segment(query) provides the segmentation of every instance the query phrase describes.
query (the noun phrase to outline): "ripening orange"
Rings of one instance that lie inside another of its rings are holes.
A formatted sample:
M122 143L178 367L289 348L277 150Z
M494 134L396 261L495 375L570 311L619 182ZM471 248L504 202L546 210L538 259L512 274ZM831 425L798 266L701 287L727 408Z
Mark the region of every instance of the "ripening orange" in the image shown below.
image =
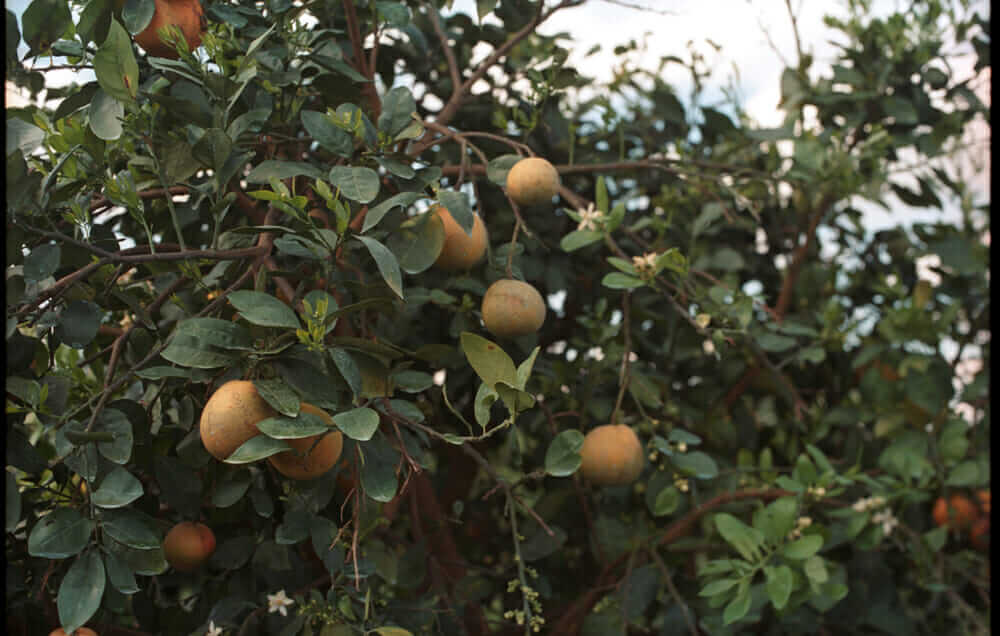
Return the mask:
M534 206L549 203L557 193L560 185L560 181L558 173L552 164L544 159L536 157L521 159L509 170L506 182L507 193L518 205L527 206Z
M481 305L483 320L487 329L496 336L511 338L537 332L544 322L546 314L546 306L541 294L531 285L523 281L504 279L495 282L488 288Z
M181 522L174 526L165 537L163 544L164 554L168 563L177 570L183 572L189 572L196 569L215 551L216 541L213 531L204 524L191 522Z
M97 632L87 627L80 627L75 630L71 636L98 636ZM62 627L60 627L50 632L49 636L67 636L67 634Z
M257 424L264 419L274 417L278 414L259 394L251 381L235 380L224 384L213 394L204 407L199 424L201 438L206 450L218 460L223 461L245 442L260 433Z
M976 492L976 498L982 511L986 516L990 516L991 504L991 492L988 490L980 490Z
M159 30L170 25L176 26L181 30L188 45L189 50L193 51L201 45L201 34L205 30L206 22L200 0L155 0L155 13L148 26L134 38L136 43L152 56L174 59L180 57L173 46L168 44L161 39Z
M938 526L948 526L953 529L963 529L968 527L978 519L979 513L975 505L965 496L957 493L952 495L947 502L943 497L939 497L935 503L932 514L935 522Z
M342 452L343 436L338 430L328 433L304 438L284 440L297 452L285 451L268 457L268 461L281 473L287 477L299 480L311 480L323 475L333 467ZM300 411L320 416L328 426L334 426L331 417L319 408L307 403L301 403ZM321 440L315 445L317 439Z
M626 485L637 479L643 468L645 456L641 443L632 428L626 425L602 425L593 429L585 436L581 453L582 461L580 469L582 476L593 484L600 485Z
M970 530L970 541L975 548L984 552L989 552L990 536L990 519L984 518L976 521L972 526Z
M449 211L444 206L437 206L436 211L438 218L442 221L445 237L442 249L435 263L437 267L446 270L457 270L468 269L481 261L486 253L488 238L484 223L478 214L474 214L474 221L471 233L467 233L454 219Z

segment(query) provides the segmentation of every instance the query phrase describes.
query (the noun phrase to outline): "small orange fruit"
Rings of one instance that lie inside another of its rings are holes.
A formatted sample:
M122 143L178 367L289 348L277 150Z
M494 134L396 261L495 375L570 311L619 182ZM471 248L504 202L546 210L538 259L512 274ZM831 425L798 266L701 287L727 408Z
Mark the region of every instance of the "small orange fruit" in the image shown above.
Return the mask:
M991 508L991 492L988 490L980 490L976 492L976 497L978 501L980 508L985 515L989 516Z
M454 219L449 211L444 206L437 206L436 212L443 225L445 236L443 247L435 263L437 267L446 270L457 270L468 269L481 261L486 252L488 239L485 225L478 214L474 214L474 221L471 233L467 233Z
M178 571L189 572L196 569L215 551L216 541L213 531L204 524L191 522L180 522L169 531L164 540L163 545L165 557L169 564Z
M235 380L224 384L213 394L204 407L199 424L201 438L206 450L218 460L223 461L245 442L260 433L256 423L265 419L276 416L277 412L261 397L253 383L249 381Z
M268 461L281 473L287 477L299 480L311 480L323 475L333 467L342 452L343 436L338 430L328 433L304 438L284 440L297 452L286 451L268 457ZM334 426L331 417L319 408L307 403L301 403L301 411L321 417L328 426Z
M549 203L559 190L560 182L558 173L552 164L544 159L536 157L521 159L509 170L506 182L507 192L518 205L527 206L534 206Z
M206 22L200 0L156 0L154 15L147 27L135 37L135 42L152 56L174 59L180 57L173 46L168 44L161 39L159 30L172 25L180 29L188 45L189 50L193 51L201 45L201 35L205 28Z
M641 443L632 428L626 425L602 425L591 430L585 437L581 451L582 461L580 469L584 478L597 485L626 485L637 479L644 465L644 453Z
M97 632L87 627L79 627L70 636L98 636ZM60 627L50 632L49 636L67 636L67 634L62 627Z
M511 338L537 332L544 322L546 314L546 306L541 294L531 285L523 281L504 279L495 282L488 288L481 305L483 320L487 329L496 336Z
M990 534L990 519L978 519L972 526L970 530L970 541L975 548L984 552L989 552Z
M978 519L979 513L975 506L966 496L957 493L952 495L947 502L943 497L938 498L934 506L932 514L935 522L938 526L948 526L953 529L963 529L968 527Z

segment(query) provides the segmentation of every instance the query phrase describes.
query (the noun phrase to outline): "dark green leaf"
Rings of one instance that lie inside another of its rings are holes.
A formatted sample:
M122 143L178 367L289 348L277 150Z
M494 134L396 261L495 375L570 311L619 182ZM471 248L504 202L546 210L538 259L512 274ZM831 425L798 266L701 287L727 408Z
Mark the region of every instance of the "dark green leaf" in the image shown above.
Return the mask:
M117 466L103 479L100 486L91 496L91 500L96 506L104 508L119 508L129 504L141 497L144 491L140 481L122 466Z
M24 259L24 268L23 272L25 281L31 283L39 282L54 274L60 263L60 248L57 244L44 243L34 248Z
M109 95L119 101L130 102L134 100L137 92L139 79L138 66L133 51L131 38L119 22L112 20L107 37L94 57L94 71L101 88Z
M114 440L110 442L98 442L98 451L105 457L116 464L123 464L127 463L132 454L133 438L132 426L125 414L115 408L105 408L97 417L95 430L114 433Z
M113 587L123 594L132 594L139 591L135 578L131 569L125 561L110 550L104 553L104 563L109 581Z
M470 364L485 384L491 388L495 388L497 383L502 381L511 386L518 386L517 371L512 360L500 346L495 343L473 333L463 332L460 338L461 346Z
M793 587L793 571L786 565L780 565L778 566L765 566L764 571L766 579L766 590L769 598L776 609L780 610L784 608L790 597Z
M375 260L380 273L388 286L400 299L403 299L402 280L399 264L395 256L383 244L372 238L364 236L355 236L355 238L363 243Z
M244 290L240 290L230 294L227 298L232 305L239 311L241 316L253 324L270 327L281 327L295 329L300 327L299 319L293 310L273 296L259 292Z
M299 414L301 402L298 396L282 379L258 379L253 381L258 392L265 401L280 414L293 418Z
M334 186L340 189L341 194L349 199L363 203L369 203L377 197L380 187L380 181L377 173L370 168L353 166L336 166L330 170L329 179Z
M398 486L396 471L400 455L378 435L364 446L364 462L361 468L361 481L363 489L368 496L376 501L385 503L391 500L395 496Z
M96 336L104 314L103 310L95 303L83 300L76 300L69 303L59 315L59 321L54 332L64 344L76 349L82 349L92 341Z
M138 550L148 550L161 548L161 539L157 532L150 528L146 521L140 514L129 509L107 511L101 528L109 537L122 544Z
M380 220L390 211L396 207L401 207L405 208L417 201L425 197L425 195L419 192L402 192L387 199L381 203L369 209L364 221L362 228L362 232L366 232L377 225Z
M339 429L350 438L361 441L367 441L372 438L379 425L379 416L373 409L363 407L336 414L332 419Z
M474 224L474 213L469 205L467 196L464 192L451 190L445 190L443 189L438 192L438 199L443 207L445 207L459 226L468 234L472 231Z
M280 180L302 175L317 179L324 179L326 176L323 171L305 162L266 160L256 166L246 178L249 183L269 183L273 177Z
M100 606L106 583L105 568L98 550L92 550L77 558L64 577L60 585L57 598L57 604L60 623L66 633L71 634L89 620L96 612Z
M76 510L69 508L58 508L49 514L41 518L32 529L28 539L28 553L33 556L54 559L63 559L77 554L84 549L88 542L94 527L92 521L81 516Z
M382 99L382 111L378 119L378 128L393 138L410 124L417 109L415 101L409 89L404 86L395 86Z
M786 558L794 560L804 560L814 555L823 546L823 537L817 534L810 534L788 544L783 548L782 553Z
M225 461L226 463L235 464L251 463L268 457L272 455L290 450L288 443L262 434L255 436L243 444L232 453Z
M128 32L134 35L141 33L150 23L156 11L156 3L152 0L125 0L122 10L122 20Z
M582 461L580 452L583 445L584 435L576 430L571 429L560 432L550 443L545 456L545 469L548 474L557 477L565 477L574 474L580 466Z
M286 417L282 416L269 418L263 420L257 424L258 429L267 436L276 439L299 439L309 437L326 432L329 428L323 418L316 414L300 411L296 417Z
M326 114L314 111L303 110L300 116L306 132L316 140L321 147L339 156L350 157L353 151L353 138L351 134L335 125Z
M592 230L575 230L563 237L560 242L560 248L567 252L572 252L586 246L596 242L603 238L603 233Z

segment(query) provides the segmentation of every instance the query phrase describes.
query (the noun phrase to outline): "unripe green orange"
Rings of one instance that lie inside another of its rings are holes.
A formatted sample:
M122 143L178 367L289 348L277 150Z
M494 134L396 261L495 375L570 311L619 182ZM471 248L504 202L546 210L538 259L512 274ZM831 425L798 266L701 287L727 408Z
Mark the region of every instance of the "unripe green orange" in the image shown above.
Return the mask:
M585 436L581 453L582 461L580 469L582 476L595 485L626 485L637 479L643 468L645 456L642 446L635 432L627 425L609 425L597 426Z
M189 572L196 569L215 551L216 541L213 531L204 524L191 522L180 522L169 531L164 540L163 547L165 557L169 564L178 571Z
M199 424L201 438L206 450L218 460L223 461L245 442L260 433L257 424L263 420L277 415L276 411L260 396L252 382L237 380L225 383L213 394L204 407Z
M159 30L170 25L176 26L181 30L188 45L189 50L193 51L201 45L201 36L205 26L204 12L199 0L156 0L154 15L147 27L134 38L136 43L152 56L174 59L180 57L173 46L169 45L160 38Z
M442 206L437 206L436 212L443 225L445 233L445 240L441 251L435 263L437 267L447 270L455 270L468 269L481 261L486 252L488 239L485 226L478 214L474 214L474 221L471 234L467 234L463 228L456 222L449 211Z
M552 164L543 158L533 157L520 160L509 170L506 182L507 193L518 205L529 206L541 205L550 202L553 196L558 192L560 181L558 173Z
M324 434L317 445L316 441L320 435L304 438L284 440L297 452L286 451L268 457L268 461L281 473L287 477L299 480L311 480L323 475L333 467L342 452L343 437L341 432L336 431ZM333 425L331 417L319 408L307 403L301 403L300 411L320 416L329 427Z
M544 322L546 313L545 303L540 293L531 285L522 281L503 279L495 282L488 288L481 305L482 315L486 328L496 336L511 338L537 332Z

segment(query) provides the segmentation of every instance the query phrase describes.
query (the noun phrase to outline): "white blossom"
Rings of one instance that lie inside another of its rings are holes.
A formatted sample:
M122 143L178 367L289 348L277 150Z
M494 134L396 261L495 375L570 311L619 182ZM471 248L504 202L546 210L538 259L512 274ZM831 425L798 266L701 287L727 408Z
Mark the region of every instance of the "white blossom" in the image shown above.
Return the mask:
M274 594L267 595L269 606L269 613L279 612L283 616L287 616L287 607L293 604L295 602L286 596L283 589Z
M209 623L209 628L205 636L221 636L223 632L222 628L215 625L213 620Z
M597 230L597 223L603 218L603 214L600 210L596 210L594 204L590 203L586 210L581 209L576 211L581 218L577 230Z

